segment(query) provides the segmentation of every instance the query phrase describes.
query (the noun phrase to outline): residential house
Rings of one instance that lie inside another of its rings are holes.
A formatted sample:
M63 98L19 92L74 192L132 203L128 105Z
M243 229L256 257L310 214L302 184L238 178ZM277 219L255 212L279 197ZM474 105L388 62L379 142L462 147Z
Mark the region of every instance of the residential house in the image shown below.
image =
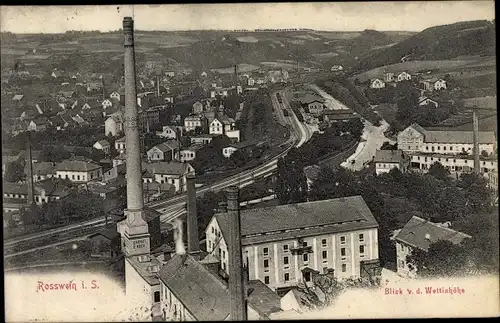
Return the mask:
M224 157L229 158L230 158L233 153L238 150L240 150L247 154L251 154L253 152L251 151L258 143L258 141L254 140L249 140L247 141L241 142L233 144L226 146L222 149L222 153Z
M139 110L139 129L140 129L144 132L150 132L150 127L154 125L159 123L159 109L157 108L149 108L145 110Z
M384 80L386 83L391 82L395 81L394 80L394 77L395 73L391 72L385 72L384 75Z
M104 100L103 100L101 104L102 104L103 109L106 109L113 106L113 101L110 99L106 99Z
M205 145L211 143L214 138L222 137L221 135L215 134L200 134L202 135L198 135L190 137L191 143L192 144L200 144Z
M107 140L103 139L96 142L93 146L93 148L100 150L101 150L106 154L108 154L110 151L110 144Z
M433 154L418 152L413 152L411 155L411 162L410 166L412 170L416 170L422 172L427 172L434 163L438 162L445 168L451 172L449 174L457 178L463 173L471 173L474 169L474 155L457 155L441 154L431 153ZM493 156L489 157L484 157L480 156L480 172L486 176L490 173L498 171L498 163L497 158Z
M240 211L241 225L241 241L244 267L248 268L248 280L259 280L273 290L277 291L304 283L311 286L313 273L333 269L335 278L359 277L368 269L367 265L378 267L378 225L370 210L361 196L353 196L341 198L244 210ZM229 216L235 216L222 210L222 212L215 214L206 229L206 250L219 260L221 268L227 273L228 267Z
M35 182L42 181L48 179L55 177L54 176L55 163L51 162L34 162L32 163L32 167L33 181ZM28 171L29 163L26 163L24 172L28 175Z
M102 90L102 83L100 82L89 82L91 83L87 83L87 92L92 93L101 92Z
M158 183L168 183L174 185L176 193L182 193L186 191L186 175L190 173L194 173L194 169L189 163L175 162L159 162L155 163L143 163L142 167L145 172L153 175L153 180ZM148 180L143 182L150 181Z
M247 83L248 86L254 86L255 84L255 79L251 77L249 77Z
M442 79L432 78L428 79L427 79L420 82L421 85L423 90L428 91L432 91L437 90L446 89L447 87L446 81Z
M325 101L323 98L314 95L308 94L307 94L299 99L299 102L300 100L302 106L308 110L311 115L317 116L322 113L325 107L324 105Z
M115 167L119 166L120 165L125 165L126 161L126 154L124 153L119 153L119 155L114 158L113 158L112 162L112 166Z
M118 112L108 116L105 121L105 135L108 136L108 135L115 136L123 132L123 115Z
M110 227L102 230L87 237L87 239L90 240L91 248L91 256L96 258L107 259L111 260L116 258L121 252L121 244L120 235L118 234L116 225L111 225Z
M156 133L157 136L169 139L178 139L179 136L179 139L182 133L182 127L176 126L167 125L162 127L162 131Z
M349 109L345 109L333 110L327 109L329 110L324 110L322 114L323 116L323 120L329 124L330 126L332 123L343 122L347 122L351 120L361 119L360 115L353 111Z
M428 130L415 123L414 123L398 134L398 148L406 152L418 152L444 154L459 154L464 153L471 154L473 147L473 131L454 131L432 130ZM494 154L496 146L495 132L489 131L487 132L479 132L479 148L480 152L484 152L489 155Z
M185 162L194 160L196 157L197 151L201 149L204 146L200 144L194 144L190 146L181 150L180 153L180 162Z
M59 178L68 179L73 182L86 183L90 181L95 180L102 178L103 171L102 170L102 166L92 163L81 161L76 161L66 160L56 164L55 169L55 177Z
M400 73L397 76L397 82L406 81L410 81L411 79L411 75L408 73L404 71Z
M174 255L160 270L159 274L160 282L160 307L162 315L161 320L166 321L208 321L215 320L220 321L231 320L230 313L231 297L227 282L216 271L209 262L196 260L192 255ZM257 280L250 280L244 284L248 320L269 320L273 313L281 312L279 296L268 287Z
M64 76L63 74L64 73L59 70L54 70L51 74L52 77L55 78L60 78Z
M420 96L418 105L421 106L426 106L431 105L435 107L436 108L440 107L439 106L438 102L435 101L427 97L421 97Z
M164 161L166 162L174 160L179 152L179 141L172 139L167 141L159 144L153 147L147 151L148 160L152 162L160 161Z
M126 136L123 136L115 141L115 148L117 152L121 153L125 153L126 151Z
M498 179L498 168L497 170L490 172L488 172L488 186L495 196L498 198L498 188L499 184Z
M47 118L45 117L38 117L36 118L30 122L27 130L30 131L36 131L34 132L43 131L47 129L47 128L50 124Z
M387 173L391 170L395 168L399 169L403 173L407 171L410 165L410 158L401 150L376 150L376 153L374 159L376 175Z
M396 243L397 263L397 274L404 277L416 277L418 269L410 269L407 262L407 256L411 254L414 249L419 249L427 252L431 245L439 241L449 241L455 244L460 244L467 238L472 238L469 235L456 231L441 224L431 222L416 216L413 216L394 237Z
M110 99L114 99L119 101L121 100L121 96L119 92L115 91L114 91L109 95Z
M222 114L223 115L216 115L214 119L209 123L209 134L215 134L224 135L228 132L235 130L235 121L234 119ZM239 141L239 132L237 135Z
M193 131L198 127L202 128L200 129L205 129L206 127L206 120L203 116L193 115L189 115L191 116L187 116L184 120L184 128L186 132Z
M385 88L386 84L383 80L377 78L375 79L370 80L370 88L374 89L378 89Z
M341 65L334 65L331 67L331 71L338 72L336 71L341 71L343 70L343 66Z

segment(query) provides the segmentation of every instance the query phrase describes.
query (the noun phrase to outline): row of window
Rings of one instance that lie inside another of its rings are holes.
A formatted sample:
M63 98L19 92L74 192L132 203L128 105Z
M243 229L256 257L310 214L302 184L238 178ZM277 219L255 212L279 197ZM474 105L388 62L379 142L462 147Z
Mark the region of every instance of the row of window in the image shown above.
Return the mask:
M312 281L311 280L311 276L309 272L308 273L304 273L304 278L306 282ZM291 281L290 280L290 274L285 272L283 277L285 282ZM342 264L341 267L341 272L343 272L343 273L347 272L347 264ZM267 286L270 282L270 277L268 276L264 276L264 282Z
M453 148L454 146L449 146L448 149L449 151L453 151L454 150ZM436 148L437 148L436 150L439 151L441 150L441 146L437 146ZM431 151L435 151L435 150L435 146L431 146ZM447 146L443 146L443 151L447 151ZM455 151L460 151L459 147L456 147L455 145ZM429 146L426 146L425 149L426 150L428 151L429 150ZM462 148L461 151L465 151L465 148ZM471 150L470 146L467 150Z
M398 165L392 164L379 163L378 166L380 168L392 168Z
M324 262L326 262L328 258L328 251L323 249L322 254L322 258ZM360 256L364 256L365 250L365 246L360 244L359 248L359 252ZM304 262L308 262L309 260L309 254L305 252L302 256ZM289 257L284 255L283 260L283 264L288 266L289 262ZM342 248L341 247L340 252L341 257L346 257L346 248ZM265 259L263 260L264 268L269 268L269 259Z
M340 244L342 245L346 244L347 239L346 236L340 236ZM269 254L269 248L267 247L263 247L263 254L264 256L268 256ZM322 239L321 241L321 245L322 247L326 247L328 246L327 239ZM358 238L359 242L363 242L365 241L364 236L364 234L358 234ZM289 250L289 246L288 244L284 244L283 246L283 250L284 252L288 252ZM307 242L303 242L303 247L307 247L308 245L308 243ZM213 234L213 229L212 232Z

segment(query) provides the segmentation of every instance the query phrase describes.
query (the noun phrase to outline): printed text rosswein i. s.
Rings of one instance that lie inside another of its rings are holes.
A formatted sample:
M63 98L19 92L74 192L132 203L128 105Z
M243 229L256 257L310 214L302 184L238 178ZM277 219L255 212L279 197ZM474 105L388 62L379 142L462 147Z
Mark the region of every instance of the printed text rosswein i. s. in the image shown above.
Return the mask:
M452 294L450 295L459 294L465 294L465 289L460 287L437 287L439 288L431 287L425 287L421 288L384 288L384 295L418 295L441 294Z
M41 281L37 282L36 292L43 291L41 292L60 290L74 290L74 291L90 289L99 289L99 287L96 280L91 280L89 284L83 280L78 284L72 280L66 283L45 283Z

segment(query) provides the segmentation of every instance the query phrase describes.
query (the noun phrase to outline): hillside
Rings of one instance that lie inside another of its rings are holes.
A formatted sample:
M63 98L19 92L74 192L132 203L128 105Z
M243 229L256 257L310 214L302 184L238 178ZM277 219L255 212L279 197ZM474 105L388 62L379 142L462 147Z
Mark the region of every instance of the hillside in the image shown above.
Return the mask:
M359 57L358 70L366 70L381 66L400 62L404 58L407 60L440 60L456 58L460 56L483 55L495 55L495 22L490 22L486 20L478 20L433 27L429 28L398 43L393 46L375 51Z

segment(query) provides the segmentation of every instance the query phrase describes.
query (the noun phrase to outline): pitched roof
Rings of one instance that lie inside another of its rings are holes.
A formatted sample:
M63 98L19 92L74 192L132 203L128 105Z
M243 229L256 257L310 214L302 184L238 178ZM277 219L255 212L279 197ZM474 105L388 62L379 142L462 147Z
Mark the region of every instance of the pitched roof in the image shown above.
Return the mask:
M227 146L228 147L233 147L239 149L241 149L252 146L257 145L260 141L256 139L252 139L254 140L249 140L232 144Z
M103 139L104 140L99 140L95 143L99 143L101 146L105 147L103 146L109 146L110 144L107 140Z
M124 136L120 138L115 141L116 142L126 142L126 136Z
M145 170L154 174L181 175L185 173L189 164L185 163L173 162L159 162L155 163L143 163L142 168Z
M250 209L241 211L241 232L243 245L301 237L370 228L379 227L370 210L361 196L353 196L341 198L318 201ZM223 234L227 238L229 213L219 213L215 215ZM309 230L294 230L307 228ZM270 232L274 234L265 234Z
M63 162L57 163L55 167L55 171L75 171L86 172L94 170L102 167L96 164L82 161L78 161L64 160Z
M425 142L434 143L466 143L473 144L473 131L435 131L427 130L425 136ZM479 143L482 144L495 143L495 136L494 132L490 131L491 132L479 132Z
M270 314L275 313L281 311L281 300L279 296L274 292L266 285L259 280L251 280L248 282L249 294L247 300L249 305L257 311L261 316L265 317L269 317Z
M438 241L445 240L449 241L455 244L459 244L466 238L472 238L469 235L456 231L452 229L443 227L431 222L416 216L413 216L395 236L395 240L423 250L427 251L430 245Z
M299 98L299 101L304 104L308 104L314 102L326 102L324 101L326 100L321 97L307 93L307 94L302 97Z
M14 96L12 100L17 101L23 100L21 99L25 96L23 95L18 94L14 95Z
M150 149L151 150L155 148L158 149L163 152L166 152L178 149L178 144L176 140L174 139L172 139L159 144L155 146Z
M39 162L37 163L33 163L32 165L33 175L43 175L52 174L54 170L55 166L52 162ZM26 163L25 170L26 175L27 173L29 163Z
M162 267L159 273L159 278L194 317L197 321L221 321L226 319L230 312L230 297L229 292L224 283L216 277L205 267L199 263L189 255L175 255Z
M403 151L399 150L377 150L375 156L374 161L376 162L389 163L397 163L401 162L404 158Z

